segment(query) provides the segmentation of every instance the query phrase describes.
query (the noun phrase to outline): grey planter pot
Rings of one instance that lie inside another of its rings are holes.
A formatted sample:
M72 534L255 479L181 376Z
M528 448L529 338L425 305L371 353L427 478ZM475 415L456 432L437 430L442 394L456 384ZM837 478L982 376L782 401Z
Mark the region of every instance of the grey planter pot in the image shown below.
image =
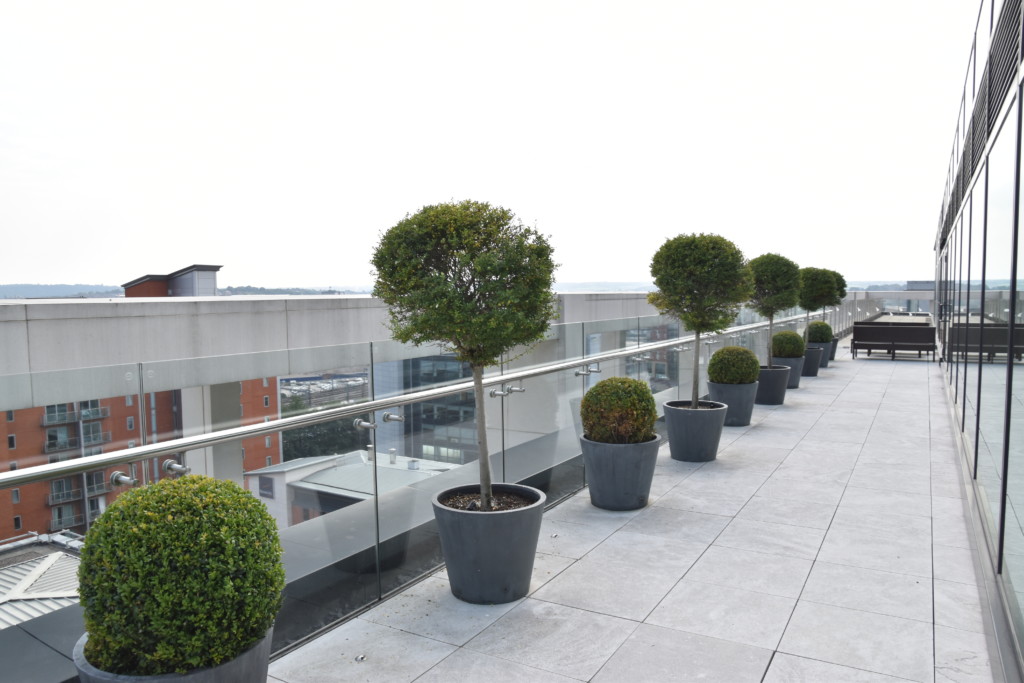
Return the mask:
M796 358L789 358L773 356L773 361L774 365L784 365L789 367L790 371L787 385L787 389L792 389L799 388L800 380L805 360L803 356Z
M839 338L837 337L833 337L831 349L829 357L830 360L835 360L836 353L838 348Z
M743 384L723 384L708 381L709 398L713 401L723 403L727 406L726 415L723 426L749 426L759 382Z
M81 683L248 683L254 681L263 681L267 679L273 631L271 626L265 637L237 657L215 667L200 669L184 674L165 674L142 676L136 676L110 673L96 668L87 661L84 655L84 648L88 638L88 633L82 635L75 645L73 652L73 660Z
M803 369L801 374L806 377L817 376L821 366L820 361L821 355L824 350L820 347L815 347L808 343L805 352Z
M807 348L820 348L822 352L818 367L827 368L828 366L832 343L830 342L807 342Z
M774 364L770 367L762 366L760 371L757 390L754 402L761 405L780 405L784 403L785 395L791 373L789 365Z
M580 437L586 479L592 504L599 508L618 511L639 509L647 506L661 440L656 436L649 441L632 444L614 444L592 441L584 437Z
M727 411L727 405L704 400L699 403L701 409L689 409L691 401L669 401L664 404L664 411L669 440L671 457L676 460L691 462L703 462L715 460Z
M479 484L467 485L445 490L435 495L432 502L452 593L462 601L477 604L503 604L521 598L528 594L546 497L542 491L528 486L505 483L493 483L493 492L515 492L534 500L534 504L514 510L491 512L466 511L449 508L439 503L439 499L452 492L480 492Z

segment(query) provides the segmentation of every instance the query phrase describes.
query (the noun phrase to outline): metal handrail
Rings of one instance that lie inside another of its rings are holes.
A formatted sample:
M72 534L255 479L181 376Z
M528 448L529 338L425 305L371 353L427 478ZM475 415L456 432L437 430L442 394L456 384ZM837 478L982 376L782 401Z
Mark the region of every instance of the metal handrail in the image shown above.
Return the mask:
M469 381L341 407L203 434L101 454L19 469L0 473L0 490L37 481L83 473L152 458L177 455L182 452L204 448L246 437L255 437L333 421L473 390L473 382ZM670 348L693 341L693 334L672 339L649 343L507 373L484 376L483 381L484 386L512 383L539 376L593 365L646 351ZM767 320L727 329L730 334L767 327ZM777 320L776 324L804 320L802 314ZM719 335L707 335L711 338Z

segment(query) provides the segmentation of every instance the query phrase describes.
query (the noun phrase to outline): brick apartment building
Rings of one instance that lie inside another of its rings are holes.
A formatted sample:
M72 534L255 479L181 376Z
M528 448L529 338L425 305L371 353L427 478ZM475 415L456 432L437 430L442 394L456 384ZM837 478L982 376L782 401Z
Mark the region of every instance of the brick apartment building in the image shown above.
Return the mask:
M179 438L187 431L182 425L182 391L175 390L102 398L6 411L0 413L0 470L23 468ZM111 475L119 469L141 482L154 481L166 475L156 460L103 469L19 487L0 497L0 541L30 532L44 534L65 529L84 534L90 524L125 488L111 486ZM199 296L216 294L215 275L220 266L192 266L168 275L147 275L125 285L126 296ZM231 426L248 425L279 417L278 383L276 377L237 381L238 405L237 422ZM280 436L276 434L241 441L243 472L281 463Z

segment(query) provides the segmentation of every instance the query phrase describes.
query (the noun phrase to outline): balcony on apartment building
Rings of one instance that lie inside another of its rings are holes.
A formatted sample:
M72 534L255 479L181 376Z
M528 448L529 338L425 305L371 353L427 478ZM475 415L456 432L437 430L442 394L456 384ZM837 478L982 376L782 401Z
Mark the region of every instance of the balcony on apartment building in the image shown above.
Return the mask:
M108 418L110 414L109 407L98 407L84 409L77 411L47 411L43 416L41 420L41 425L45 427L63 424L69 424L76 423L80 421L88 421L104 419Z
M758 407L750 427L726 429L718 460L703 464L673 462L663 447L651 506L635 513L605 513L588 505L574 406L590 383L619 374L647 379L661 400L688 396L690 369L723 345L739 344L765 355L767 326L751 315L698 350L674 321L656 316L600 317L606 310L643 309L642 297L587 297L563 299L563 320L532 353L487 374L489 387L514 385L527 391L495 397L488 406L496 478L544 487L549 499L530 597L511 605L483 607L460 604L447 591L429 500L435 491L474 478L466 383L442 349L404 347L387 339L320 345L315 331L343 327L334 303L224 301L235 315L233 341L278 343L267 314L279 315L293 345L282 350L249 347L232 354L196 357L184 341L179 356L73 370L93 394L62 397L69 401L173 390L180 392L184 439L50 465L68 476L135 462L181 461L197 472L240 479L266 503L280 527L289 584L275 630L273 681L439 678L469 674L501 680L513 674L552 680L653 679L684 666L729 680L828 680L872 674L927 681L956 671L1001 681L1006 632L997 625L1002 612L978 555L984 542L970 515L970 490L960 469L942 365L924 360L854 360L841 350L836 363L790 392L784 406ZM367 395L349 403L308 403L309 411L295 418L236 428L230 443L214 443L209 433L231 425L189 409L193 398L226 413L227 388L244 379L276 377L281 385L316 392L310 376L367 376ZM0 650L14 653L21 634L46 644L47 665L58 670L79 609L71 606L42 618L65 623L50 636L33 622L0 632ZM839 332L887 308L930 310L930 295L892 294L875 298L860 294L827 315ZM192 340L205 338L189 326L225 329L223 311L190 312L188 301L154 307L153 324ZM253 471L231 470L242 439L278 433L283 448L299 456ZM9 383L15 408L55 403L55 383L29 376ZM8 488L32 475L23 469L0 475L0 486ZM805 317L794 312L775 329L802 329ZM360 300L346 316L381 316ZM250 317L263 326L261 338L244 334ZM350 434L355 416L378 428ZM348 439L347 450L322 450L333 439ZM139 468L143 482L163 472L156 466ZM406 422L384 422L385 410L405 414Z

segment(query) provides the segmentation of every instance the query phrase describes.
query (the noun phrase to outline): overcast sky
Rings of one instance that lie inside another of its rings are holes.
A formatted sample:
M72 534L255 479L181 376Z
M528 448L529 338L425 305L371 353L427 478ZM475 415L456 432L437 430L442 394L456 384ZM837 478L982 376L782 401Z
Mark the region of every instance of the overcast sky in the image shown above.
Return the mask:
M264 2L51 2L0 0L0 219L4 247L0 283L82 283L118 285L148 273L168 273L194 263L222 265L219 286L338 287L372 284L370 255L382 231L427 204L467 198L504 206L553 240L560 281L650 281L649 259L667 237L707 231L727 236L750 258L773 250L802 265L835 269L851 280L932 279L934 239L979 1L975 0L629 0L454 1Z

